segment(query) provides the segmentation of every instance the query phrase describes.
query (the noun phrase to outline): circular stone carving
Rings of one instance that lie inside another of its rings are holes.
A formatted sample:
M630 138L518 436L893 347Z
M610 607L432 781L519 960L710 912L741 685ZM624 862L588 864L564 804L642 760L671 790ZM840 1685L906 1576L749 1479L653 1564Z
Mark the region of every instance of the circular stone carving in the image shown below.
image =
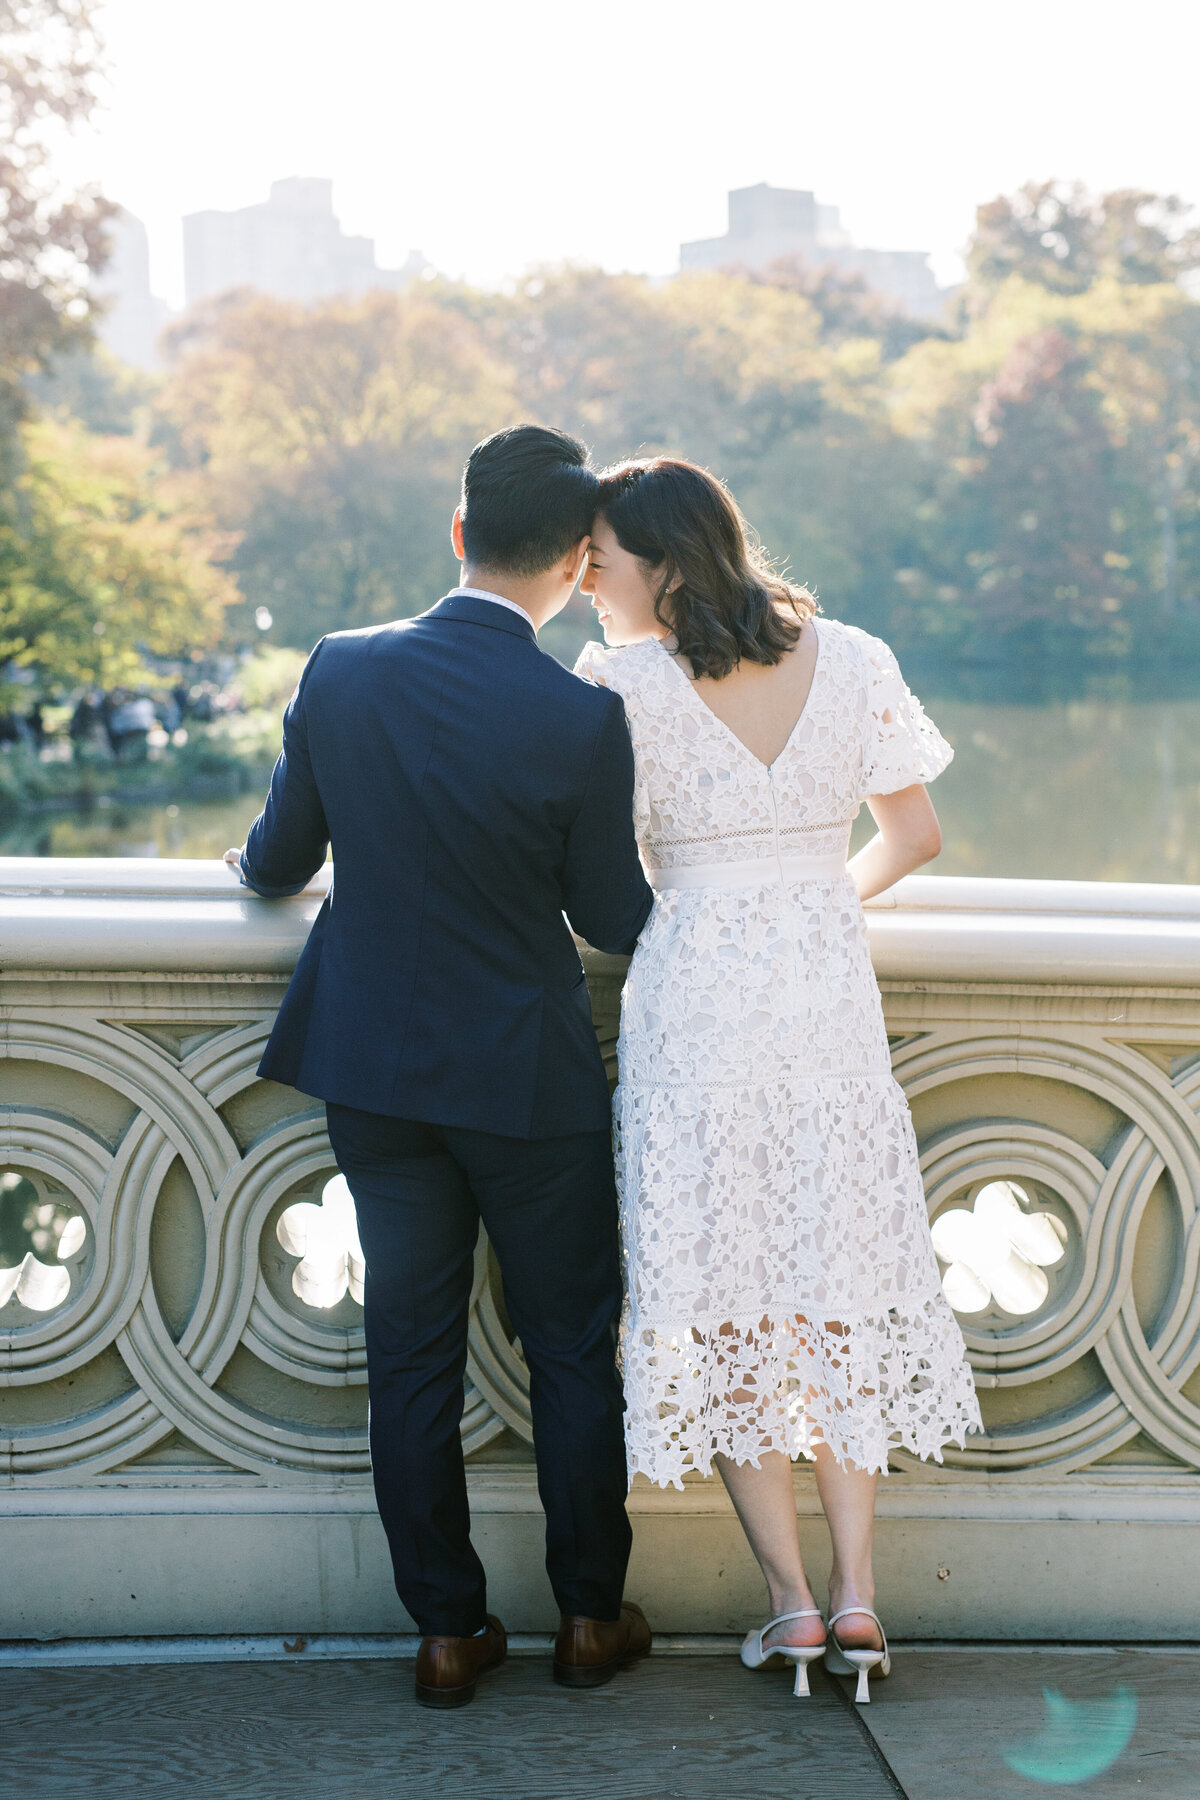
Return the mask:
M956 1313L978 1322L984 1317L1025 1318L1039 1312L1049 1299L1051 1279L1047 1272L1064 1263L1068 1229L1052 1210L1044 1207L1014 1180L1008 1177L974 1185L962 1196L960 1204L944 1208L934 1222L933 1239L937 1258L947 1265L942 1288Z
M483 1447L509 1425L519 1436L531 1441L525 1364L504 1329L488 1278L488 1246L482 1231L476 1254L470 1314L462 1436L467 1455ZM257 1278L243 1336L246 1348L283 1373L318 1384L359 1385L366 1381L365 1344L361 1325L333 1327L321 1324L319 1311L298 1303L294 1310L282 1304L270 1290L256 1258ZM231 1030L201 1047L183 1064L186 1073L215 1105L224 1103L257 1080L256 1070L266 1035L261 1025ZM290 1187L311 1176L312 1200L337 1171L326 1133L323 1108L282 1128L301 1137L311 1131L309 1155L291 1165ZM348 1446L356 1467L366 1467L366 1438ZM254 1208L260 1227L273 1202ZM254 1146L246 1156L249 1162L261 1146ZM275 1197L287 1189L272 1188Z
M984 1322L971 1315L958 1315L973 1366L997 1385L1045 1378L1080 1355L1080 1341L1095 1324L1095 1297L1086 1279L1086 1247L1094 1207L1108 1173L1099 1159L1061 1132L1022 1120L969 1125L939 1134L922 1149L921 1166L931 1222L990 1182L1011 1180L1039 1193L1039 1209L1051 1210L1066 1232L1066 1255L1056 1267L1046 1300L1031 1315L1016 1317L995 1311Z
M266 1030L261 1020L215 1033L181 1062L137 1031L86 1020L61 1023L41 1017L9 1023L6 1054L69 1069L115 1091L136 1109L115 1149L80 1125L34 1107L0 1112L0 1165L48 1190L85 1233L62 1264L75 1272L56 1310L10 1307L1 1341L8 1382L41 1383L85 1365L115 1343L138 1389L77 1419L21 1427L7 1441L13 1472L51 1478L61 1470L101 1472L145 1453L175 1429L224 1462L277 1478L288 1471L365 1474L369 1465L365 1432L264 1416L215 1385L239 1345L293 1379L316 1385L357 1385L366 1380L361 1322L330 1328L312 1307L281 1305L263 1275L259 1249L269 1216L336 1174L321 1110L306 1111L263 1133L243 1154L216 1109L253 1084ZM477 1253L462 1431L466 1450L478 1449L509 1425L526 1437L530 1433L519 1351L509 1343L488 1278L486 1242ZM178 1342L172 1339L148 1273L150 1234L162 1183L178 1158L186 1169L205 1224L204 1262L198 1297Z
M91 1258L91 1234L87 1218L78 1199L70 1196L58 1182L27 1169L9 1168L0 1172L0 1318L11 1333L30 1323L41 1323L62 1313L72 1294L81 1292Z
M73 1277L63 1302L50 1315L31 1313L4 1316L0 1341L10 1385L38 1383L72 1373L112 1342L136 1304L145 1261L139 1258L134 1219L120 1205L130 1158L115 1156L86 1130L48 1112L6 1110L0 1117L0 1159L19 1166L50 1195L61 1195L85 1226L73 1258Z
M922 1160L933 1217L974 1181L1011 1178L1030 1182L1055 1199L1071 1240L1064 1271L1033 1318L983 1327L961 1320L979 1385L1018 1386L1052 1376L1094 1349L1112 1389L1078 1403L968 1440L968 1448L945 1452L951 1466L999 1471L1078 1467L1106 1455L1143 1430L1186 1462L1200 1467L1200 1412L1178 1392L1200 1361L1200 1306L1196 1278L1200 1252L1195 1195L1200 1192L1200 1156L1195 1115L1200 1069L1174 1083L1147 1059L1089 1029L1068 1038L934 1033L899 1048L894 1069L910 1098L954 1083L1003 1074L1077 1087L1105 1103L1124 1120L1101 1160L1061 1132L1027 1121L967 1121L926 1144ZM1165 1172L1183 1225L1186 1251L1178 1301L1147 1343L1132 1303L1131 1280L1137 1232L1146 1204ZM908 1469L921 1466L901 1452L893 1460Z

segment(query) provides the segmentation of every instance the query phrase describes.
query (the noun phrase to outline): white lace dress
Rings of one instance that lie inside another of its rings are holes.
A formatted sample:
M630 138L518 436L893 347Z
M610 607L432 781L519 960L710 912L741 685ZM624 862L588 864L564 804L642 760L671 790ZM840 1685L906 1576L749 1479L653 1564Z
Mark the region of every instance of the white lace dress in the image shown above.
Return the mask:
M860 903L844 865L851 823L863 799L934 778L953 754L906 687L888 646L857 629L819 618L817 663L806 707L786 746L769 770L720 722L658 640L614 650L588 644L576 671L622 694L636 755L636 833L658 898L633 958L623 998L615 1120L627 1297L623 1342L629 1470L679 1487L687 1470L709 1473L715 1452L753 1464L769 1449L795 1456L823 1440L842 1461L881 1471L893 1446L929 1458L981 1422L959 1327L940 1289L907 1102L894 1079Z

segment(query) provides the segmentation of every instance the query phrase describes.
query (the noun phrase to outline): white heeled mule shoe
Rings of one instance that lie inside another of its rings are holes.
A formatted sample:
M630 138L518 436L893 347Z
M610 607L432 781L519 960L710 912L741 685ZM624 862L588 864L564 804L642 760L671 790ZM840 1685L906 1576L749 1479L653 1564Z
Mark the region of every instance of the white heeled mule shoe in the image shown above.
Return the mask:
M873 1670L881 1680L890 1673L891 1664L886 1635L882 1623L871 1609L860 1605L844 1608L828 1620L828 1636L825 1654L825 1667L828 1672L841 1675L857 1675L856 1703L868 1703L870 1699L868 1676ZM854 1614L870 1617L879 1627L883 1643L882 1649L843 1649L838 1642L834 1628L837 1621Z
M748 1632L740 1650L741 1661L748 1669L758 1669L768 1665L776 1655L795 1665L794 1697L809 1697L808 1664L826 1654L827 1643L808 1646L778 1645L767 1651L763 1647L763 1640L768 1632L776 1626L792 1619L823 1616L818 1608L811 1608L787 1613L769 1621L761 1630Z

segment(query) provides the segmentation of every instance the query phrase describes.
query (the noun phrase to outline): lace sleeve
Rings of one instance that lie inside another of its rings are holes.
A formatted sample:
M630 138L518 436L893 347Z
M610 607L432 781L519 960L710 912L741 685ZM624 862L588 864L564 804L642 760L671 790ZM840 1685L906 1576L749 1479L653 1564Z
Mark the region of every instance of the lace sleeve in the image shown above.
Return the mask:
M593 640L585 644L574 666L574 675L595 684L607 686L611 685L608 677L607 666L608 656L605 646L597 641Z
M588 641L575 664L574 673L583 679L608 688L621 698L635 754L634 817L635 832L640 846L644 844L650 832L650 808L645 765L645 724L639 704L639 669L644 669L647 645L610 648L596 641Z
M881 640L865 636L863 643L868 662L867 729L860 797L891 794L917 782L926 783L938 776L953 758L953 751L906 685L893 652Z

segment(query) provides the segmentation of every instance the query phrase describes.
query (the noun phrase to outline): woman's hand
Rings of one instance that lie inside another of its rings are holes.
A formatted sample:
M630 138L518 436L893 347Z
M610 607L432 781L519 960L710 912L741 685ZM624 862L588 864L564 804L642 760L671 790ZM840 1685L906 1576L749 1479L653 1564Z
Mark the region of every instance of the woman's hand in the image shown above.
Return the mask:
M225 852L223 860L242 880L242 849L229 849Z
M943 847L940 826L925 784L917 783L895 793L867 798L867 804L880 832L849 862L848 869L864 901L884 891L937 856Z

